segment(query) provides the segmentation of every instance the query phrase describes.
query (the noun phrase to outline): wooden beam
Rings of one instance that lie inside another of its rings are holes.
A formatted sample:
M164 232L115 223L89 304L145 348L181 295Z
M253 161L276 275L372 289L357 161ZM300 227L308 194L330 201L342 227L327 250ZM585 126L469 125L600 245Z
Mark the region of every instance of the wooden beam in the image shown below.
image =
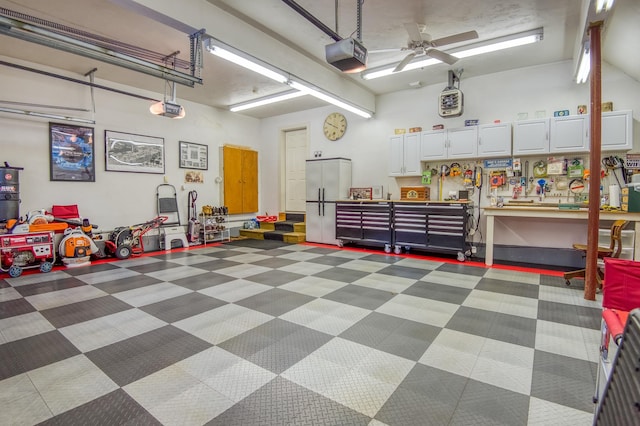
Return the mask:
M601 153L601 47L601 35L602 21L589 24L591 74L590 79L590 154L589 161L591 171L589 181L589 196L587 250L584 297L587 300L595 300L597 283L598 237L600 206L600 191L601 179L600 175Z

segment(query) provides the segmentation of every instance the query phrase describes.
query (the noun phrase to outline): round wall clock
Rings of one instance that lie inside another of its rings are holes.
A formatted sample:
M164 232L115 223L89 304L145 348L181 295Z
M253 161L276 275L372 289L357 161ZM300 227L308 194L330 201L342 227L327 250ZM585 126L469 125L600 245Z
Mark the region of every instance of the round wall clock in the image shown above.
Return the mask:
M345 116L340 113L335 112L328 115L325 120L323 126L323 131L326 138L332 141L338 140L345 134L347 126L347 121Z

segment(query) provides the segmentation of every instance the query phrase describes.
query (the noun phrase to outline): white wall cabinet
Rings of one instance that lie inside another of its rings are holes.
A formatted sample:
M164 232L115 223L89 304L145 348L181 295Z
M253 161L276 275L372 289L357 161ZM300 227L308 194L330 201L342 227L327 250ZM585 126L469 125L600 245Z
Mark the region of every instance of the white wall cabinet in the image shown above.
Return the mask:
M601 147L602 151L612 151L616 150L623 151L633 149L633 121L632 112L628 110L626 111L620 111L606 112L602 113L601 130Z
M578 115L574 116L554 117L550 118L550 146L549 153L587 152L589 148L589 122L588 115Z
M390 149L390 161L389 176L419 176L422 174L420 160L420 146L421 134L418 132L391 136L389 145Z
M481 125L478 128L478 157L508 157L512 155L512 128L511 123L497 123L493 124Z
M423 161L428 161L450 159L474 158L478 156L478 126L470 126L462 128L431 131L423 132L421 136L420 153L420 159Z
M519 156L545 154L549 152L549 119L537 119L531 120L518 121L513 123L513 156Z

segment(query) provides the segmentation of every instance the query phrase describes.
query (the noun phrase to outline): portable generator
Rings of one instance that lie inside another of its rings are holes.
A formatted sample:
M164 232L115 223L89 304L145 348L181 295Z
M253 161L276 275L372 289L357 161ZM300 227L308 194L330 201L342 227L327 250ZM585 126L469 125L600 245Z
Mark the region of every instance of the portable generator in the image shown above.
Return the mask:
M0 270L8 272L11 277L15 278L22 274L23 269L32 268L39 268L41 272L48 272L52 270L55 261L54 238L53 232L38 232L36 233L12 234L0 235Z

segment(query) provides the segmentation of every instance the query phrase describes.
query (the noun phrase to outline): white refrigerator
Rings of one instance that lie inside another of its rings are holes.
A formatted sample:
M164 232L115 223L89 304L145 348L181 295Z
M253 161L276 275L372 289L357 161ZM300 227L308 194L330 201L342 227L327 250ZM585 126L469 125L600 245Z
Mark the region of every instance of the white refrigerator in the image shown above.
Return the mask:
M336 200L347 199L351 188L352 176L351 160L344 158L328 158L324 159L314 159L306 161L306 241L313 242L338 245L335 234L336 218Z

